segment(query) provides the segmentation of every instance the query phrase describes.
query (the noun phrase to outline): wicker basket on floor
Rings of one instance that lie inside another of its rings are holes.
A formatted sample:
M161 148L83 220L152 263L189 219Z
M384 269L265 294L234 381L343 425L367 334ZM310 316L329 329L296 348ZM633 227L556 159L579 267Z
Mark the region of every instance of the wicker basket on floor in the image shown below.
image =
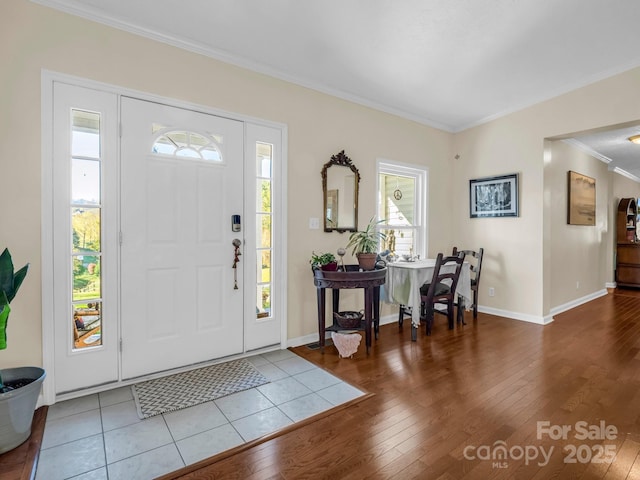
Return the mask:
M357 328L360 326L363 315L362 311L359 312L355 311L344 311L342 312L334 312L334 317L338 325L342 328L348 329L351 328Z

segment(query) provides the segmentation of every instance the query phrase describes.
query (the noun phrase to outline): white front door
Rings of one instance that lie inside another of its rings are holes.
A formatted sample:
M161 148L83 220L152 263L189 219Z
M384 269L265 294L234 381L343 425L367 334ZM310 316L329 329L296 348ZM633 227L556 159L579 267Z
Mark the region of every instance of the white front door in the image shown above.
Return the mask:
M243 232L232 230L232 215L244 216L243 191L243 123L211 115L123 96L121 104L121 279L122 379L130 378L240 353L243 349L243 263L234 270L234 238L243 241ZM245 250L244 242L240 247L240 254Z
M137 93L88 82L48 73L43 80L44 125L42 142L48 150L43 156L43 363L49 374L42 391L47 403L55 401L57 395L74 394L88 388L106 389L138 376L256 350L278 347L286 336L286 154L286 129L282 126L227 119L199 108L171 107L138 98ZM242 242L238 267L233 270L234 252L232 241L237 238ZM241 231L232 231L232 215L241 215Z

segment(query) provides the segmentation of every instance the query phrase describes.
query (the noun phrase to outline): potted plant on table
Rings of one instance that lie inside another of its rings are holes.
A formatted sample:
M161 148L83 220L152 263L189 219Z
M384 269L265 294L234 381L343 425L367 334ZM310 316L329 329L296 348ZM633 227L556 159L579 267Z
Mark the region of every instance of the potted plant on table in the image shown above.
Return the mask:
M333 253L318 253L312 252L310 262L312 270L319 269L327 271L337 271L337 261Z
M353 232L350 236L347 244L347 248L352 247L352 255L355 255L358 259L359 266L364 270L374 270L377 258L379 242L386 240L386 235L381 231L377 230L376 226L385 220L375 221L375 217L372 217L364 230Z
M16 368L0 369L0 455L18 446L28 439L31 433L31 426L35 408L45 374L44 369L37 367L20 367ZM29 263L15 273L10 252L6 248L0 256L0 351L7 348L6 331L9 315L11 310L9 305L15 296L27 273Z

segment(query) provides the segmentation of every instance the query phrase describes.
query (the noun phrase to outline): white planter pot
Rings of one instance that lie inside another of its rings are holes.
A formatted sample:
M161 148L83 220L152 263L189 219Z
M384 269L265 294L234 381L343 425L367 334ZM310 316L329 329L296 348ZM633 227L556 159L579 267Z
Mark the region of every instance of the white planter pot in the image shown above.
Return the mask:
M33 416L42 384L46 375L44 369L37 367L20 367L0 370L0 374L5 384L10 381L25 378L34 380L29 384L6 393L0 393L0 454L11 450L26 441L30 437Z

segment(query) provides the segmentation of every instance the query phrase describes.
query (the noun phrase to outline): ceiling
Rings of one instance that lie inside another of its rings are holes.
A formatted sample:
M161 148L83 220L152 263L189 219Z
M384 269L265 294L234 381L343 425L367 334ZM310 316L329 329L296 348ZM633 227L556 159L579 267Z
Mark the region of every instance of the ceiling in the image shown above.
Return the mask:
M601 160L608 164L608 169L628 177L640 183L640 145L633 144L628 139L629 137L640 134L640 121L639 123L613 128L608 128L600 129L594 132L576 135L567 141L575 146Z
M636 21L640 16L640 0L324 0L65 0L31 0L41 4L151 38L451 132L458 132L640 65L640 30ZM640 181L640 154L628 149L626 140L617 142L603 132L577 139L585 146L622 165L627 165Z

